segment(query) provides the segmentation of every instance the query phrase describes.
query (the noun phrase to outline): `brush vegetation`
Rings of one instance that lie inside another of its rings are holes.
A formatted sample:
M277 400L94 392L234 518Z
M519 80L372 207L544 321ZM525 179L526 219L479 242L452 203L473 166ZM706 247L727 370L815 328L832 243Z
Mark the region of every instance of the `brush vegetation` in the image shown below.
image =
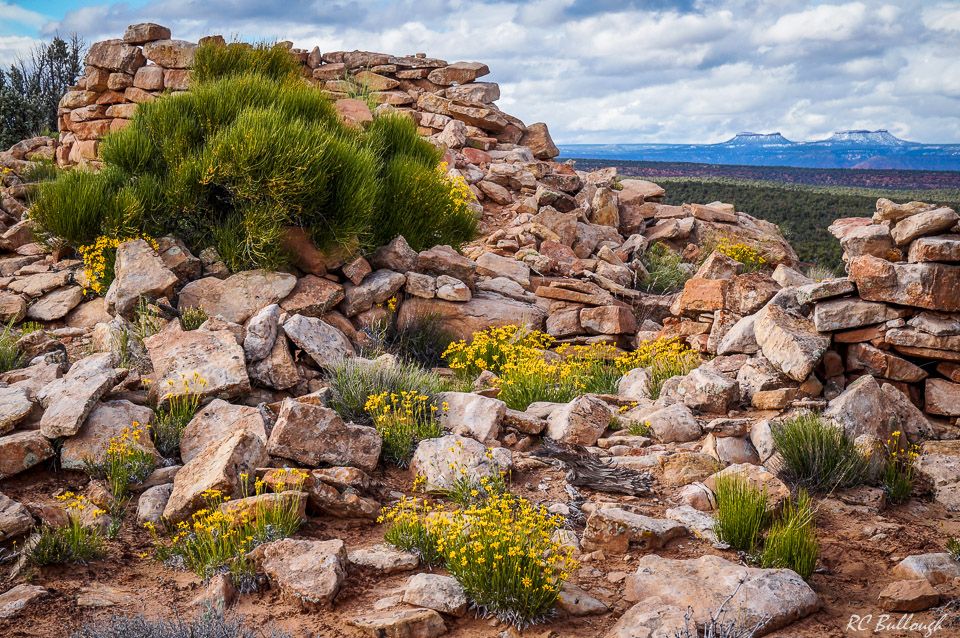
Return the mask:
M232 271L252 267L278 268L290 261L282 240L289 227L303 227L318 247L348 246L366 248L382 245L401 233L415 250L438 244L460 245L476 233L467 184L446 174L441 151L418 136L413 120L398 114L380 114L366 130L343 125L332 103L316 88L303 82L289 53L281 47L239 45L205 45L198 48L192 90L140 105L130 126L104 137L101 148L104 169L96 173L74 170L41 185L31 214L44 233L78 246L92 243L101 235L124 238L146 233L155 236L170 234L183 238L193 250L214 245Z
M805 413L771 426L771 433L777 450L781 457L778 469L782 478L793 485L803 487L814 492L826 492L838 488L853 487L865 481L868 474L869 460L858 448L852 439L841 430L814 413Z

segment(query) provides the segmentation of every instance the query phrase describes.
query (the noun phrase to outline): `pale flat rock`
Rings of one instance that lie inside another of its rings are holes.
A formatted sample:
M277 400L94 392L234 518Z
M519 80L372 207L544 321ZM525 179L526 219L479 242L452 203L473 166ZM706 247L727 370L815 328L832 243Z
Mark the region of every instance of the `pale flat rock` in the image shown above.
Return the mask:
M290 350L290 344L285 334L278 334L270 351L266 357L247 365L247 369L251 382L277 390L287 390L297 385L301 380L300 372Z
M13 430L16 425L24 420L30 413L33 407L32 403L23 389L11 386L0 388L0 436Z
M87 462L100 463L105 460L111 438L121 436L122 431L137 422L144 426L143 431L138 441L131 441L131 447L146 452L156 459L160 458L146 427L153 422L154 414L150 408L138 405L125 400L100 402L90 413L76 435L65 440L61 449L61 465L66 469L84 470Z
M716 556L706 555L696 559L684 560L665 559L653 553L640 558L636 572L627 578L624 599L630 602L650 601L651 605L693 609L694 620L702 623L732 595L727 607L736 612L741 624L749 626L766 619L766 623L757 635L764 635L786 626L817 611L821 605L817 595L796 573L788 569L762 569L745 567Z
M20 503L11 499L0 492L0 542L23 535L35 526L33 517L27 508Z
M13 587L0 594L0 619L7 619L15 617L29 605L38 599L46 595L48 592L45 588L33 585L21 584Z
M583 395L553 411L548 418L546 431L549 437L562 442L588 446L592 446L609 425L612 412L605 402L595 396L589 395Z
M829 332L854 328L881 323L902 317L903 313L883 303L865 301L855 298L843 298L820 302L816 304L813 315L813 320L817 330L821 332Z
M55 321L63 318L83 301L83 290L78 286L68 286L48 293L30 305L26 313L27 318L40 321Z
M437 396L436 400L437 404L447 403L447 409L440 414L440 421L444 428L456 434L473 438L483 443L489 443L494 441L500 436L500 429L507 407L503 401L471 393L457 392L444 392Z
M374 638L383 637L435 638L448 632L443 619L438 612L431 609L421 608L417 609L400 609L375 612L350 619L349 624L364 630L366 634Z
M178 304L179 308L202 308L210 316L220 315L225 319L234 323L242 324L261 308L278 303L290 294L297 282L297 277L287 273L257 270L239 272L223 280L212 277L197 280L189 283L181 290Z
M299 315L293 315L284 322L283 327L284 334L299 348L307 354L321 367L328 367L344 359L355 355L354 349L348 338L338 329L318 318Z
M757 342L765 358L786 375L795 381L802 382L807 378L830 345L830 337L819 333L813 322L799 314L770 303L757 313L754 329Z
M493 476L510 468L512 464L511 452L505 448L493 448L489 457L485 446L473 439L456 435L448 435L443 437L421 441L418 445L411 462L410 469L413 475L423 474L426 479L425 488L429 491L437 491L451 489L459 478L464 475L477 479L483 476Z
M29 430L27 431L20 431L0 437L0 479L4 479L24 471L54 456L55 452L48 439L43 436L39 431Z
M204 503L203 493L208 490L220 490L228 495L238 496L240 489L240 474L244 473L253 474L256 468L264 466L268 459L265 447L261 439L248 431L238 431L219 445L206 448L178 471L174 479L174 488L164 509L164 517L174 522L185 520Z
M181 437L180 450L182 461L186 464L207 448L219 444L239 431L249 432L266 444L267 437L263 417L257 408L229 403L220 399L215 399L198 410L186 427Z
M346 576L347 553L343 541L338 539L324 541L292 539L288 538L261 545L251 553L253 559L285 596L300 604L305 609L314 610L331 604L339 591Z
M281 312L280 305L272 304L261 309L248 321L244 335L243 347L247 362L255 362L265 358L271 351L279 330L279 319Z
M125 315L134 309L140 297L155 299L162 297L170 297L178 280L177 276L167 267L152 246L142 239L123 242L116 250L115 277L105 296L107 313Z
M455 616L463 616L467 611L468 600L463 588L453 577L438 574L420 573L410 577L406 583L402 599L404 603L433 610Z
M956 561L949 553L942 552L940 553L931 553L908 556L895 566L892 571L892 577L908 580L922 579L933 585L937 585L948 582L960 577L960 562Z
M408 298L400 307L397 320L399 329L408 328L415 325L425 315L437 315L439 325L453 337L459 339L470 339L474 333L492 326L513 325L522 325L532 330L543 329L547 313L539 306L490 292L483 291L473 294L470 300L464 303L416 297Z
M686 528L675 520L659 519L639 514L613 506L600 506L589 516L581 541L581 545L585 551L600 551L621 554L626 552L632 546L644 551L659 549L674 539L688 534Z
M412 552L400 550L389 545L381 544L370 547L355 549L348 552L347 557L348 561L351 565L372 570L383 575L412 570L418 567L420 562L418 555Z
M161 523L164 510L173 490L173 483L165 483L167 484L156 485L148 488L139 497L137 505L137 523L141 525L148 522L154 524L159 524Z
M377 466L382 444L381 438L374 428L344 422L334 410L322 406L302 403L293 399L285 399L281 405L276 423L271 431L267 447L270 455L290 459L311 467L323 464L339 466L353 466L366 470L373 470Z
M206 397L211 396L226 399L238 397L250 391L250 384L245 364L243 349L237 342L235 335L228 330L209 331L200 329L184 332L177 321L172 321L160 332L143 340L153 365L155 379L152 391L162 398L184 394L189 391ZM202 385L193 381L196 374L207 382ZM188 380L189 388L184 388L184 380Z
M40 431L49 439L73 436L79 429L97 401L125 375L125 371L113 367L111 353L101 353L92 355L78 361L73 365L64 377L54 380L39 391L37 399L45 409L40 422Z

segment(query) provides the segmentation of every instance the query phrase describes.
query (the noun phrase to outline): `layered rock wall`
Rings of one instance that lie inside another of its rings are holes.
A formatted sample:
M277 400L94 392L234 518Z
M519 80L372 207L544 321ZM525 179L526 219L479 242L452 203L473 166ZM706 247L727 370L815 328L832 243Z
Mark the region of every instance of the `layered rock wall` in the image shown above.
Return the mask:
M365 100L410 114L423 134L452 149L508 150L516 143L531 147L537 159L549 159L559 154L544 123L526 125L517 118L501 111L495 104L501 93L497 83L476 81L490 72L488 66L478 62L448 62L421 54L402 56L363 51L321 52L317 46L310 51L295 48L288 42L283 43L300 65L304 79L329 95L346 118L361 122L371 118ZM189 90L195 53L199 44L226 44L222 36L201 38L199 43L171 39L170 28L148 23L128 26L123 38L94 42L85 58L85 73L60 102L59 125L61 140L56 159L61 166L97 161L100 141L107 133L127 127L139 103L151 102L161 95Z

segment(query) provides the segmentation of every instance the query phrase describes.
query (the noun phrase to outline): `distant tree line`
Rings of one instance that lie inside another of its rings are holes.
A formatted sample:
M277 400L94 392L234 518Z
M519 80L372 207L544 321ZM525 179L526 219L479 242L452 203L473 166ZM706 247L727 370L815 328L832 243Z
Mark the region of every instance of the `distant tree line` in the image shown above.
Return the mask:
M26 57L20 58L6 70L0 70L0 150L4 150L22 139L57 130L57 109L59 101L69 86L73 85L83 70L84 41L75 34L66 39L56 36L49 42L37 45Z

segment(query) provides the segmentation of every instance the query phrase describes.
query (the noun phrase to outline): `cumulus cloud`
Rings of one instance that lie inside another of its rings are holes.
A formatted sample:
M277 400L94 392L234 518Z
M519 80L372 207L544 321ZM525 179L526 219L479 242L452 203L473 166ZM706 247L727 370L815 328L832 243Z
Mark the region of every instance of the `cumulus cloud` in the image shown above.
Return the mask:
M889 128L901 136L921 141L960 142L960 53L955 45L960 26L960 2L919 0L800 1L776 0L324 0L265 2L261 0L144 0L134 7L128 2L105 0L71 11L36 28L38 36L77 31L89 41L118 35L131 22L150 20L169 25L177 38L193 39L213 32L253 39L290 39L298 46L324 50L363 49L400 53L423 52L450 60L471 59L487 62L502 90L501 107L528 122L546 121L559 142L716 142L743 130L780 131L791 139L814 139L844 128ZM0 23L5 8L11 0L0 0Z

